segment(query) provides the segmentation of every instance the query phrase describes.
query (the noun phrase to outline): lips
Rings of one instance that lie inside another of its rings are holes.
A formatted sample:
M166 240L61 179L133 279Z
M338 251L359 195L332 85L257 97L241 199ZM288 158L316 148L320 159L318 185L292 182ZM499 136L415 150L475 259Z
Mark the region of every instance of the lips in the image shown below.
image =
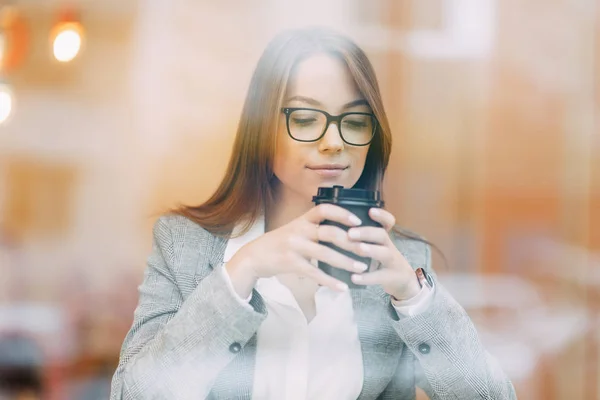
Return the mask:
M347 168L348 166L340 164L321 164L317 165L308 165L307 168L313 170L343 170Z
M306 168L313 171L319 175L328 178L337 177L341 176L344 170L345 170L349 167L344 165L338 164L322 164L318 165L310 165Z

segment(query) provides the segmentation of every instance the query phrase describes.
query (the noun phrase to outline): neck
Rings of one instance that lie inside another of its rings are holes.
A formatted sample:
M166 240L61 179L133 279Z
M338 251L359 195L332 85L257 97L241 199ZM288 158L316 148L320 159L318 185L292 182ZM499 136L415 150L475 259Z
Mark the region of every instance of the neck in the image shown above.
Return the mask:
M265 232L271 231L280 227L299 217L311 209L315 205L308 199L304 198L297 193L287 190L283 185L279 184L275 189L275 200L271 206L265 211Z

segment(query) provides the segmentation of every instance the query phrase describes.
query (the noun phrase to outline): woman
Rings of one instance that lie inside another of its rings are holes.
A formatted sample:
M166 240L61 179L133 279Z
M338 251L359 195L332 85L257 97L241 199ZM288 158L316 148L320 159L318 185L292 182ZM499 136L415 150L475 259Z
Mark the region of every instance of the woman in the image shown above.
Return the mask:
M390 154L391 134L373 69L365 54L351 40L329 31L315 29L286 32L273 39L259 60L242 113L230 163L221 185L207 202L197 207L183 207L159 219L154 228L154 240L132 327L125 340L112 385L111 399L415 399L415 384L423 388L432 399L516 399L512 385L493 358L485 352L466 313L435 279L427 242L396 233L394 216L382 209L371 209L368 214L383 228L361 227L361 221L347 210L330 204L314 206L311 200L318 187L338 185L379 191ZM314 266L317 259L353 273L353 282L366 288L351 289ZM325 241L378 262L376 271L319 243ZM336 221L352 229L319 225L323 220Z

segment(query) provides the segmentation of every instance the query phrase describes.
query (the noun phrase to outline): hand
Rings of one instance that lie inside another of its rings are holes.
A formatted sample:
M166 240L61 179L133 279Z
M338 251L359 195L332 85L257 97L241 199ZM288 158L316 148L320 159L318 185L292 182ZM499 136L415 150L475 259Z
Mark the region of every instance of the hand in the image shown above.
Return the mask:
M348 230L347 235L354 243L350 251L364 257L368 257L380 263L381 267L377 271L360 274L353 274L352 279L355 284L362 285L381 285L384 291L397 300L408 299L417 295L421 289L413 269L405 258L396 247L389 235L389 233L395 224L395 217L387 211L380 208L370 208L369 213L370 218L381 224L383 227L354 227Z
M269 277L284 273L293 273L311 278L319 284L340 291L348 289L346 284L326 274L311 263L312 259L325 262L332 266L352 272L363 272L369 267L324 245L318 241L331 243L341 248L349 248L354 245L344 230L336 226L324 225L318 225L325 220L331 220L350 227L361 225L361 221L355 215L341 207L331 204L322 204L313 208L300 217L281 227L265 234L242 247L227 264L227 268L237 292L242 296L247 297L258 278Z

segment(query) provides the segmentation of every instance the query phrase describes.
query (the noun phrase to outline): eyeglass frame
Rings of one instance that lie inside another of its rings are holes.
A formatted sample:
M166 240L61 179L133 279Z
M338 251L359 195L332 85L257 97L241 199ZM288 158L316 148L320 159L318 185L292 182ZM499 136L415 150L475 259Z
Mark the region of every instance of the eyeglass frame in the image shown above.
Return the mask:
M344 143L353 146L364 146L368 145L373 141L378 125L378 121L374 113L358 112L347 112L334 116L323 110L300 107L282 107L281 111L286 117L286 128L289 136L294 140L305 143L316 142L322 139L327 131L331 123L335 122L340 136ZM303 140L295 138L290 131L289 121L291 113L295 111L313 111L323 113L326 117L326 123L323 131L316 139L308 140ZM341 131L341 120L348 115L367 115L371 117L373 121L373 129L370 140L364 144L356 144L348 142L344 137Z

